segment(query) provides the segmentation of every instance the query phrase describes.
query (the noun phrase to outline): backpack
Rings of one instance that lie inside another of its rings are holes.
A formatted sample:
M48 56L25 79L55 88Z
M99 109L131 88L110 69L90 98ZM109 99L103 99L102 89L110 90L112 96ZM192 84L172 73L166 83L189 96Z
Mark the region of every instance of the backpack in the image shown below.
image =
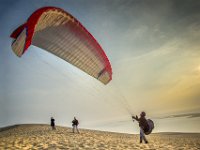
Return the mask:
M154 123L151 119L147 119L148 126L148 130L143 132L146 134L144 135L149 135L152 131L154 128Z

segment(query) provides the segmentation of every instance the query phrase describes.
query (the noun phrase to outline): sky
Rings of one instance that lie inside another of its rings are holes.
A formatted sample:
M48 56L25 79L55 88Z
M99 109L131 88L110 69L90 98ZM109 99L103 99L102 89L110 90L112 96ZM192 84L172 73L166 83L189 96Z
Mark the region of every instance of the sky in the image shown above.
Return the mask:
M145 111L148 118L152 119L155 124L154 132L200 132L200 37L200 0L162 0L83 0L62 0L29 0L1 0L0 5L0 35L0 43L1 47L0 54L0 127L14 124L33 123L44 123L48 124L52 115L55 119L57 124L63 126L71 126L71 121L75 115L80 123L80 128L85 128L110 131L132 133L139 133L139 128L137 123L131 121L131 115L139 115L141 111ZM12 39L9 37L13 30L26 21L29 16L36 10L45 6L55 6L63 9L71 14L80 21L95 38L103 48L111 63L113 74L113 79L108 85L104 85L73 66L53 55L35 46L30 46L27 52L20 59L13 53L11 47Z

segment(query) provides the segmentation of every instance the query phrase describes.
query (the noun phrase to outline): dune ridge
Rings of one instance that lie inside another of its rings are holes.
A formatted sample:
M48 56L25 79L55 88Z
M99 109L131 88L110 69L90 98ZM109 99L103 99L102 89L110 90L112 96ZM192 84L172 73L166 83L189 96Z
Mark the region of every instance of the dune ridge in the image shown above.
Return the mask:
M149 144L139 144L139 135L119 133L101 131L84 129L80 129L81 134L77 134L72 133L72 129L68 127L57 126L55 130L51 130L51 126L43 124L24 124L22 125L17 125L9 126L4 128L0 128L0 149L14 149L12 150L21 149L26 150L30 149L34 150L39 149L46 149L50 150L61 149L84 150L122 150L145 149L158 150L156 149L165 150L175 150L173 149L182 150L196 150L200 149L200 134L170 133L158 133L147 136L149 140Z

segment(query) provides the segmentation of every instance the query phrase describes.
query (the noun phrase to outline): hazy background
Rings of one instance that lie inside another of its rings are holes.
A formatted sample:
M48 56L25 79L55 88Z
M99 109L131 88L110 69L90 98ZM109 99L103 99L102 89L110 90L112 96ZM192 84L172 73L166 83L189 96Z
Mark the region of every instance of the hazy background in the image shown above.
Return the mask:
M87 128L114 131L133 133L138 133L138 124L131 121L130 114L138 114L145 109L148 118L152 118L156 124L155 132L171 131L180 132L200 132L200 23L200 0L189 0L118 0L37 0L1 0L0 5L0 43L1 47L0 52L0 127L20 123L49 123L51 115L56 119L56 124L67 126L71 126L71 121L75 115L79 119L81 128ZM105 51L111 63L113 70L113 80L106 86L66 62L43 50L33 46L29 47L28 51L19 59L11 50L11 45L12 39L9 37L13 30L26 21L29 16L37 9L44 6L53 6L60 7L74 16L86 27L97 40Z

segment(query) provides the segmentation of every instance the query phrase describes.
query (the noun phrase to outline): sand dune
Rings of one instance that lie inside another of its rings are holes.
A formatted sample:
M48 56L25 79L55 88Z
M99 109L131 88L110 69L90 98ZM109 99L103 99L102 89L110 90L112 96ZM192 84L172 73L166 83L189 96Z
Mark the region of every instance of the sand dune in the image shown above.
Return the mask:
M139 136L137 135L117 133L99 131L89 130L82 129L80 134L76 134L72 133L71 128L63 127L59 127L55 130L51 130L50 125L16 125L0 129L0 149L14 149L12 150L21 149L30 149L34 150L39 149L46 149L50 150L61 149L84 150L124 150L145 149L158 150L156 149L165 150L196 150L200 149L200 134L188 134L172 133L174 134L169 133L153 134L148 136L149 144L139 144Z

